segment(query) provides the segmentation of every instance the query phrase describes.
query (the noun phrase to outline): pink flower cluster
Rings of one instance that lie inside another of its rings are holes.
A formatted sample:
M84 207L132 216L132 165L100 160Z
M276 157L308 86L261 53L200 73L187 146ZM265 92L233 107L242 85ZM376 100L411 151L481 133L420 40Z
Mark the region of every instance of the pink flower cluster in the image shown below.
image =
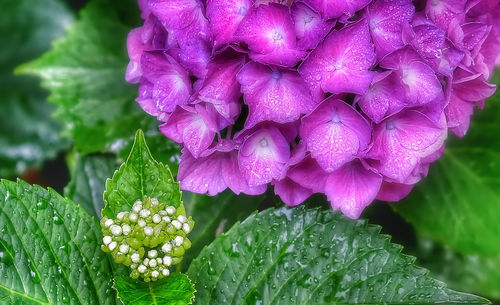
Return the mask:
M295 1L235 0L139 0L145 25L131 31L128 38L129 64L126 75L127 81L140 84L137 101L144 110L164 123L158 128L169 138L183 145L178 178L183 190L214 195L228 188L237 193L262 194L270 184L286 204L293 206L301 203L313 193L325 193L334 209L339 209L347 216L355 218L374 200L397 201L406 196L415 184L427 174L430 164L441 156L449 129L460 137L465 135L475 106L481 107L497 88L488 81L500 53L500 5L498 0L305 0Z

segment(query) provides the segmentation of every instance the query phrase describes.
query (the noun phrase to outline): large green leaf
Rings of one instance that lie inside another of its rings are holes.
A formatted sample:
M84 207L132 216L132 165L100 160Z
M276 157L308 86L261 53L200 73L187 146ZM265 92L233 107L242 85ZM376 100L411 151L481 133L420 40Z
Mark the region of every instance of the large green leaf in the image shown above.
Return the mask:
M137 87L125 83L124 76L128 60L125 43L127 34L132 27L138 24L122 21L130 19L130 15L140 16L136 1L131 0L121 1L119 5L113 0L93 0L81 12L80 19L69 29L67 37L54 43L52 50L38 59L19 68L18 72L39 75L42 79L42 85L50 91L49 101L57 105L56 117L65 122L66 132L70 134L75 142L75 148L83 154L101 151L118 152L126 147L132 140L136 129L143 128L158 137L165 139L157 130L157 121L141 110L134 100L137 95ZM167 150L167 141L163 140L166 146L161 148Z
M21 173L26 167L39 166L43 161L55 157L59 151L67 146L67 141L62 140L59 136L61 128L58 123L51 118L52 106L45 102L46 94L39 87L38 82L29 77L15 77L12 72L15 67L25 61L32 59L48 49L52 40L62 36L65 28L72 20L72 15L64 5L58 0L42 0L38 1L24 0L4 0L0 12L0 37L2 37L2 46L0 50L0 131L0 176L10 176Z
M242 220L248 216L259 207L265 196L260 196L236 195L229 190L214 197L186 192L182 192L183 200L187 214L193 217L196 221L196 225L190 235L192 246L186 253L182 262L178 267L182 270L186 270L191 261L199 254L203 247L210 243L220 234L227 231L235 222Z
M83 206L88 213L93 216L100 217L100 213L104 206L103 195L105 188L106 179L111 178L116 169L119 165L114 155L89 155L87 156L78 156L72 174L71 181L65 189L65 194L73 200Z
M137 131L135 141L129 156L127 160L113 176L113 178L107 180L104 195L105 206L101 215L113 218L121 211L130 210L136 200L141 199L146 195L152 198L154 197L161 201L173 206L178 207L181 202L181 194L178 183L174 181L170 168L158 162L152 157L145 140L143 131Z
M428 177L418 184L410 196L401 202L394 204L395 209L420 232L448 245L463 253L490 255L500 254L500 228L498 221L500 214L500 138L498 134L500 130L500 93L488 101L484 110L477 110L468 133L462 140L455 137L449 140L443 157L431 166Z
M102 237L98 223L80 207L68 199L63 198L51 189L47 190L37 186L32 186L22 181L13 182L2 180L0 184L0 261L0 304L115 304L115 294L112 288L112 275L109 261L99 247Z
M169 276L160 282L151 283L146 283L133 280L128 277L116 277L114 281L114 288L118 291L118 296L124 305L184 305L191 304L194 297L195 290L190 280L185 274L179 273L174 273Z
M187 273L194 282L197 290L196 304L317 304L406 303L432 304L437 303L471 304L488 303L484 299L468 294L453 291L445 288L444 284L427 276L428 271L414 266L414 258L401 254L401 246L391 244L388 237L378 233L381 228L369 225L362 221L350 220L335 212L316 209L295 208L291 209L286 207L276 210L270 209L250 217L240 224L235 225L228 233L220 236L193 261Z

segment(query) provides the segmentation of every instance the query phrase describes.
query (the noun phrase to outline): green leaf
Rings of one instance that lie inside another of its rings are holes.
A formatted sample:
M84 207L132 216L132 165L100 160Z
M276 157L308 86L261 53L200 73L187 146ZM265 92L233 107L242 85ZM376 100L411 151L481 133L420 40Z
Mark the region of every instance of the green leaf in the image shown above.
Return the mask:
M477 110L467 135L462 139L458 139L454 136L448 141L445 153L441 159L431 166L428 177L418 184L410 196L401 202L392 206L421 233L429 236L463 253L490 255L500 254L500 227L498 223L500 212L500 180L498 174L500 170L500 139L497 134L500 130L500 96L498 92L495 97L486 102L485 110Z
M142 199L144 195L154 198L173 206L178 207L181 202L181 194L178 183L174 181L170 168L158 162L152 157L145 140L143 131L137 131L135 141L129 156L127 160L113 176L113 178L107 180L104 195L105 206L101 215L113 218L121 211L130 210L136 200Z
M403 247L390 243L388 236L378 234L380 227L368 225L363 221L350 220L331 210L307 209L301 207L292 209L284 207L276 210L272 209L253 215L240 224L235 225L228 233L220 236L193 261L187 273L197 287L196 304L348 304L371 303L410 303L429 304L440 303L485 304L487 300L471 295L446 289L444 284L429 277L426 270L416 267L413 258L399 253Z
M114 281L114 288L117 290L119 299L126 305L183 305L192 304L195 290L190 280L187 275L180 273L173 273L162 281L151 283L152 282L146 283L133 280L128 277L116 277Z
M125 70L128 62L125 44L128 32L135 25L122 21L132 15L139 16L136 0L121 1L119 6L112 0L93 0L81 12L80 19L69 30L66 38L55 42L51 50L40 58L19 68L17 72L37 75L42 78L42 85L50 91L49 100L58 106L55 116L65 123L65 130L74 140L77 151L84 154L102 151L118 152L128 145L137 129L141 128L153 132L164 139L157 130L157 123L155 119L143 112L134 100L137 95L137 87L126 83L124 79Z
M103 195L105 188L105 184L107 179L112 177L114 172L119 165L114 155L90 155L86 156L77 156L76 165L73 170L71 180L65 189L65 195L69 197L74 201L82 205L89 214L93 216L100 217L100 213L104 206Z
M53 190L30 185L22 181L14 182L2 180L0 184L0 223L3 227L0 231L0 298L0 304L115 304L115 295L112 288L112 276L110 264L105 254L99 248L102 237L98 223L80 207L68 199L63 198Z
M41 165L45 160L53 158L63 149L67 147L68 143L59 137L61 126L51 118L52 107L45 101L46 95L44 91L40 90L38 82L29 77L15 77L12 72L16 66L39 55L49 48L50 42L54 39L62 36L65 26L72 21L72 15L60 1L54 0L42 0L38 1L22 0L4 0L0 12L0 37L2 37L2 46L0 50L0 131L0 176L13 176L22 172L28 167L36 167Z
M460 254L448 247L444 247L434 242L430 238L419 238L419 247L416 253L420 263L431 271L431 275L446 282L452 288L478 294L495 299L500 300L500 273L497 271L500 270L500 255L492 257L486 257L470 254L466 255Z
M179 266L181 270L186 270L190 263L200 252L203 248L214 240L217 236L226 231L237 221L242 220L248 216L259 207L265 196L259 196L237 195L228 190L216 196L211 196L196 194L188 192L182 192L183 200L187 214L193 217L196 221L196 225L190 235L192 246L186 253L183 260Z

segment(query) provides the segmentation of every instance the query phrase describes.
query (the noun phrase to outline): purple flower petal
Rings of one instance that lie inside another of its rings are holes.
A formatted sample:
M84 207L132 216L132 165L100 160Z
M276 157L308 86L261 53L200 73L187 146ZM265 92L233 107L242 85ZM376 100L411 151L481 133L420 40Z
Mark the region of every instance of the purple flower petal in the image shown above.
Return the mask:
M187 104L192 92L191 83L188 75L184 69L170 56L164 52L160 51L148 51L143 53L141 61L141 67L145 79L149 81L153 86L147 94L152 100L159 112L172 112L177 105L183 105ZM143 98L142 93L140 98Z
M378 200L389 202L397 202L406 197L410 193L414 186L414 185L410 184L406 184L392 183L384 181L381 186L376 198Z
M329 175L325 185L325 192L334 210L340 209L344 215L354 219L358 218L365 207L369 205L374 200L378 193L382 182L382 177L372 171L365 169L359 160L355 160L343 166Z
M354 108L340 100L329 98L321 104L309 115L303 118L301 129L301 136L307 146L307 150L311 152L311 156L316 159L319 165L327 172L331 172L337 169L347 162L352 160L367 148L370 141L371 131L370 125Z
M393 1L377 0L374 3L367 7L367 13L366 15L369 22L370 29L373 40L376 47L376 51L378 59L382 59L386 55L404 46L402 36L403 26L408 25L412 19L415 12L415 8L411 0L397 0Z
M296 48L296 37L292 20L288 7L278 4L272 3L268 5L261 5L249 12L241 22L235 34L238 40L245 42L250 50L249 56L254 60L266 64L270 64L284 66L293 66L307 54Z
M287 70L275 69L271 69L263 65L254 62L250 62L242 68L237 77L241 85L245 103L249 106L249 114L245 124L245 128L250 128L260 122L268 120L280 123L285 123L295 121L303 114L310 112L316 104L313 99L305 83L297 72Z
M446 129L439 126L421 113L413 110L409 110L390 117L375 127L373 145L367 155L370 158L379 161L372 163L373 167L377 169L380 173L396 182L404 183L418 164L421 158L427 157L438 150L443 144L447 136Z
M266 184L270 182L274 179L279 180L283 178L286 170L286 164L290 156L290 152L289 143L278 129L272 126L265 126L267 127L258 128L245 139L239 151L238 160L240 169L250 186L256 186Z
M303 50L314 49L320 41L322 41L335 24L335 21L327 21L322 19L320 15L303 3L295 2L291 8L292 16L295 28L295 32L297 36L297 49Z
M323 193L324 191L326 181L328 177L328 173L323 170L314 159L310 157L306 157L306 158L296 165L290 168L287 173L287 177L295 182L305 188L310 189L315 193Z
M306 3L316 10L321 13L323 17L327 19L336 18L342 16L342 15L353 16L355 12L361 9L370 3L371 0L301 0Z
M289 206L296 206L304 202L308 197L312 195L312 191L309 189L303 187L292 180L288 178L278 181L273 182L274 186L274 190L276 194L280 197L283 202Z
M425 12L428 18L434 22L438 26L445 31L448 31L449 26L452 20L456 18L462 22L465 17L465 6L466 0L441 0L437 1L427 1L425 9Z
M347 92L359 94L364 94L370 85L375 73L369 70L375 61L374 48L370 36L366 20L362 20L341 30L330 33L322 44L312 51L299 68L299 72L310 87L315 88L320 87L324 92L338 93Z
M387 71L376 75L372 84L366 93L366 94L358 97L357 101L360 107L365 114L376 123L380 123L385 118L403 109L406 105L404 87L398 84L399 83L399 79L397 75L391 71Z
M422 62L420 57L416 52L409 48L405 48L392 53L386 56L380 63L383 68L396 70L393 72L400 78L400 84L404 87L408 104L413 105L422 105L432 101L443 96L443 89L441 84L432 69L426 64Z
M214 35L214 46L216 48L224 44L234 42L234 35L240 23L252 7L252 0L207 0L206 13L207 17L210 21L211 29Z
M464 53L456 48L447 40L445 32L433 24L427 23L414 26L412 30L412 37L408 40L413 47L425 61L428 64L437 72L443 75L450 77L464 57Z
M222 117L224 117L230 124L234 124L241 111L241 105L239 101L241 95L240 90L240 85L236 77L237 73L245 63L245 58L241 56L239 57L231 57L233 58L220 57L210 62L207 67L208 73L198 94L198 99L205 102L212 104Z
M216 112L211 110L210 108L205 108L202 104L198 104L193 107L187 106L179 107L167 118L166 122L159 127L161 132L166 136L179 143L183 143L190 152L197 159L199 155L211 145L218 130Z
M256 195L264 193L267 189L267 185L263 185L252 187L248 186L238 167L237 157L238 153L232 144L230 148L220 146L229 146L224 143L215 146L207 151L198 159L194 158L187 149L183 149L181 160L179 167L178 178L180 182L181 189L197 193L207 193L212 197L228 188L236 194L243 193L251 195Z

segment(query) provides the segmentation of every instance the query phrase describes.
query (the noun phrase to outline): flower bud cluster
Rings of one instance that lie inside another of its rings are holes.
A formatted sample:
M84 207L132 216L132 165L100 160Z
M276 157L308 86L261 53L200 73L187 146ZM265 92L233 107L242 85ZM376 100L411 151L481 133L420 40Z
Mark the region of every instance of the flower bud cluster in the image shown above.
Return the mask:
M111 253L115 262L123 264L131 268L130 276L135 279L140 278L147 282L164 278L170 274L169 267L181 262L185 251L191 247L191 243L187 236L195 225L191 217L186 217L185 209L182 204L177 208L158 201L158 199L145 196L142 201L138 199L134 204L131 211L118 213L115 220L104 216L101 220L101 226L103 234L103 240L102 251Z

